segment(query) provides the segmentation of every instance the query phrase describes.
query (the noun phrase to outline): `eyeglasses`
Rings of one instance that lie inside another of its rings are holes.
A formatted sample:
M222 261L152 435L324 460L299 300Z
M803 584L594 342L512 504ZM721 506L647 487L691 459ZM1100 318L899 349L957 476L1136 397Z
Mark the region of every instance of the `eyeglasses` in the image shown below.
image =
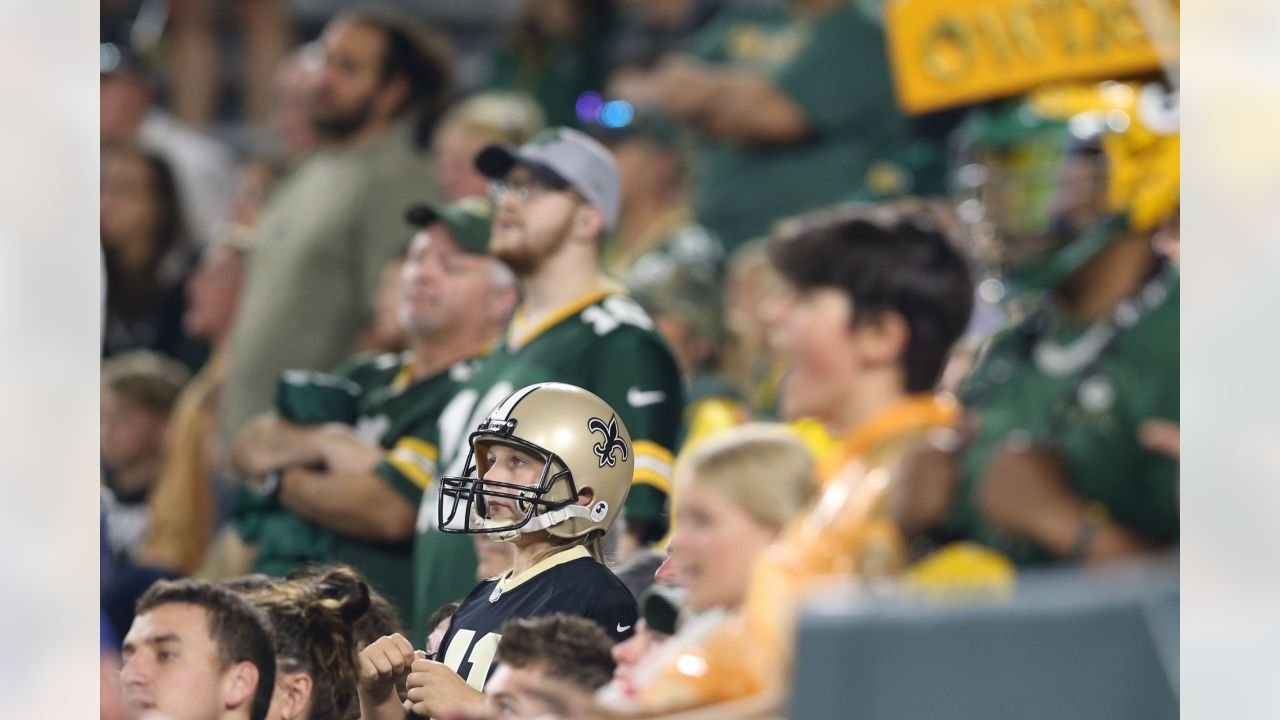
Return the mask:
M562 184L554 184L535 178L529 178L511 182L503 180L494 180L490 182L488 189L489 196L496 202L510 194L514 194L515 198L522 202L530 198L553 192L561 192L571 188Z

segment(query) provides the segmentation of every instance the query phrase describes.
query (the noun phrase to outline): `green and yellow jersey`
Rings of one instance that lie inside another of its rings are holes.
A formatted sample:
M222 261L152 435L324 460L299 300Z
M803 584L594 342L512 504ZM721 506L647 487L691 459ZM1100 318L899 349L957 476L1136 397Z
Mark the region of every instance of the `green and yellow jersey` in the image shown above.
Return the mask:
M976 504L978 488L987 465L1004 444L1021 435L1024 441L1047 444L1062 454L1072 491L1086 500L1101 503L1115 521L1159 545L1175 543L1179 538L1178 462L1141 445L1138 433L1144 419L1179 420L1179 291L1176 274L1163 283L1164 298L1132 327L1123 332L1083 370L1065 373L1054 368L1067 362L1038 354L1031 327L1036 315L996 336L962 389L961 398L968 410L978 415L978 432L959 460L961 487L951 519L953 529L1003 553L1019 564L1040 564L1054 559L1044 548L1001 532L983 517ZM1055 348L1086 347L1092 326L1063 321L1041 334Z
M389 451L374 471L413 507L418 507L424 492L436 479L439 453L435 421L462 379L467 378L475 366L465 361L426 379L414 382L410 353L361 356L330 373L286 373L277 398L277 412L289 420L306 423L339 422L352 425L357 434ZM236 522L248 541L257 542L254 570L278 575L288 573L301 565L318 562L341 562L350 564L365 576L372 586L388 598L404 618L412 611L412 539L390 543L359 539L332 532L277 506L244 510Z
M419 506L425 491L438 477L439 446L436 436L437 418L464 378L474 369L473 363L463 362L426 379L414 383L411 353L382 355L353 362L335 373L357 383L363 389L356 401L355 431L359 435L386 448L388 452L376 468L375 472L413 507ZM336 535L331 559L350 564L364 574L373 586L386 595L404 618L412 611L412 538L394 544Z

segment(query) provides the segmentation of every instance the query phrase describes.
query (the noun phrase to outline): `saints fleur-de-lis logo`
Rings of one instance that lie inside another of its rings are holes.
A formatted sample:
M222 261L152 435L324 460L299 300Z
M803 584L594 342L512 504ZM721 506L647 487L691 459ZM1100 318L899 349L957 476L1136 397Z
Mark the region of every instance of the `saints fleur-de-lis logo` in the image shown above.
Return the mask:
M615 455L615 450L622 450L621 460L626 461L629 456L629 451L625 442L620 436L616 416L612 416L607 423L600 418L596 417L591 418L588 423L588 429L594 433L599 433L603 434L603 440L593 445L593 450L599 458L599 467L615 467L617 459Z

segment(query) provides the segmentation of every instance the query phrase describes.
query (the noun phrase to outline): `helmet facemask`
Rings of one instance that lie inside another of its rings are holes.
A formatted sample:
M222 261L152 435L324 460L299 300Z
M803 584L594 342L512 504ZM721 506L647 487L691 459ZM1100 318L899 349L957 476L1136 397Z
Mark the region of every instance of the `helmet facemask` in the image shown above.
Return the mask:
M511 540L521 535L545 530L554 538L569 540L607 531L622 511L630 489L634 463L630 437L622 421L607 403L584 389L562 383L548 382L528 386L509 394L469 436L463 475L442 477L437 502L439 530L456 533L488 533L497 540ZM506 450L492 452L495 447L510 448L529 456L533 466L512 466L514 477L503 466L490 473L488 459L491 453L506 463ZM494 513L493 504L502 503L506 507Z
M958 216L967 229L967 238L971 251L989 273L1009 276L1047 261L1110 218L1106 201L1108 169L1105 155L1094 140L1076 138L1063 127L1057 132L1047 129L1006 145L972 148L963 155L953 180Z
M1139 84L1108 81L1100 83L1074 83L1038 88L1020 100L980 110L970 116L955 133L957 169L952 178L952 192L970 249L988 274L1003 276L1008 282L1010 295L1055 289L1117 239L1130 234L1149 232L1176 210L1179 203L1179 147L1178 93L1158 83Z
M509 429L483 426L469 437L470 448L463 475L442 477L438 527L444 532L461 533L488 533L495 541L510 541L520 534L542 530L556 515L577 504L578 492L571 473L564 462L553 452L512 435ZM542 462L537 481L531 485L484 479L489 472L488 451L491 446L500 444L518 450ZM509 519L491 517L492 504L495 500L515 508L516 518ZM494 422L489 425L515 425L511 420L504 423Z

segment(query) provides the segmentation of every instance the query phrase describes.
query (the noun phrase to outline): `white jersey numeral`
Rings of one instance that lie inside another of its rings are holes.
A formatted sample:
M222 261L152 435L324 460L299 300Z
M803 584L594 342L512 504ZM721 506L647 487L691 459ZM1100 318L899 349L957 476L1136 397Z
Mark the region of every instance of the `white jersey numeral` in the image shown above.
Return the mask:
M599 304L590 306L583 311L580 316L583 321L591 325L597 335L604 336L623 324L650 330L654 327L651 319L640 306L628 298L621 296L610 296Z
M469 657L470 667L466 680L467 684L478 691L483 691L486 679L501 638L497 633L488 633L472 646L472 642L475 636L475 631L461 628L453 637L444 659L444 664L457 673L464 658L470 649Z
M468 450L467 442L470 435L493 408L514 391L512 383L504 381L492 386L482 398L476 389L470 388L462 390L452 398L440 415L438 421L441 455L441 476L458 476L463 472ZM438 485L433 485L423 496L417 519L417 532L424 532L435 527L438 521Z

